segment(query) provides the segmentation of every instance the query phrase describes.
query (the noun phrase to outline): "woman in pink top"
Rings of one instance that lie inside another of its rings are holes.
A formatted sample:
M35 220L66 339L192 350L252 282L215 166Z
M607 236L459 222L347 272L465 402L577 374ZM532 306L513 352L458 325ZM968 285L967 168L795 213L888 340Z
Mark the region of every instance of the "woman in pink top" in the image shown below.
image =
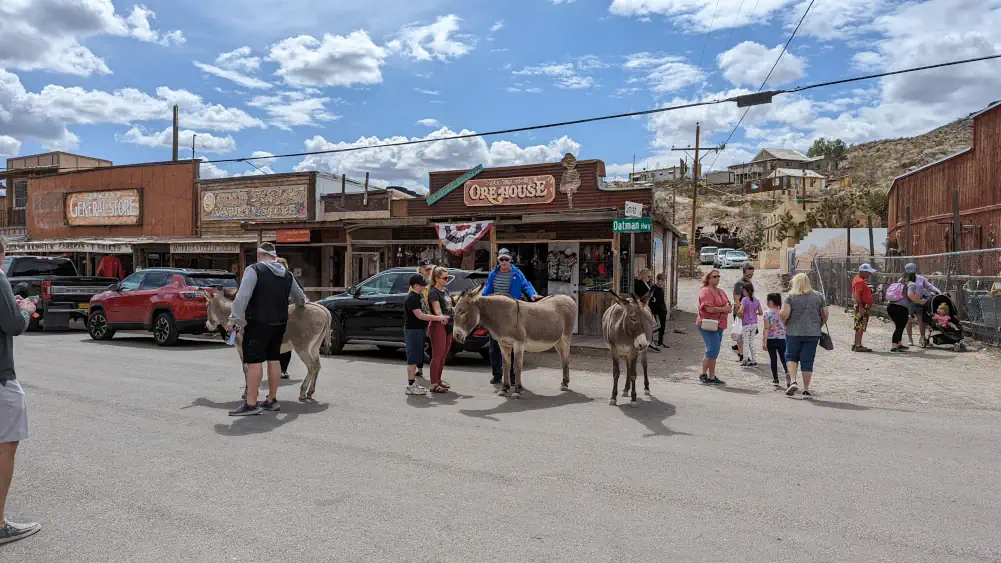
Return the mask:
M700 376L700 381L705 384L723 384L724 382L716 377L715 370L723 335L727 326L727 318L733 307L725 291L719 289L720 271L714 269L707 274L703 280L702 287L699 293L697 327L705 342L706 350L702 364L702 372ZM705 319L718 321L717 330L713 331L704 329L701 322Z

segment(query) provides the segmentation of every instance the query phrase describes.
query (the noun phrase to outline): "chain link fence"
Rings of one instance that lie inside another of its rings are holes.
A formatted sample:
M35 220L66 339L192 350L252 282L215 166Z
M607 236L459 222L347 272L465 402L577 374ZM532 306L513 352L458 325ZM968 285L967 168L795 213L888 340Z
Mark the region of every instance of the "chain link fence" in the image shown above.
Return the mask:
M905 264L916 263L918 274L924 276L943 293L948 294L956 307L966 331L979 340L994 345L1001 345L1001 248L994 249L909 257L856 255L848 256L819 255L813 259L813 268L807 272L815 289L824 293L829 304L850 309L853 305L851 283L861 264L868 263L878 270L868 281L874 293L877 310L886 307L886 289L904 276Z

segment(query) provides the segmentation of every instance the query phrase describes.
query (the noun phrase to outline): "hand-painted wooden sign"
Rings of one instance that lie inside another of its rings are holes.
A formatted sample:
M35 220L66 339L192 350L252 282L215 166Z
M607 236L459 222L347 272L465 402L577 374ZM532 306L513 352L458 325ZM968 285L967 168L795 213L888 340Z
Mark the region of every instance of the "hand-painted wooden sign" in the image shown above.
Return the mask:
M555 179L552 175L478 180L467 182L464 192L464 201L467 206L517 205L525 205L550 203L555 199L556 186Z
M433 204L458 187L462 185L482 172L484 168L482 164L475 167L468 171L445 186L435 193L427 197L426 201L429 206Z

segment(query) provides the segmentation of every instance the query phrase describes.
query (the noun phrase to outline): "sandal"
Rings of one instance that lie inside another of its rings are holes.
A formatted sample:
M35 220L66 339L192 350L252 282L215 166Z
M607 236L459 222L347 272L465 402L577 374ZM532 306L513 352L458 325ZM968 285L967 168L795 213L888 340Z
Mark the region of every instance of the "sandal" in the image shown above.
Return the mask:
M447 393L451 390L447 387L443 386L439 384L432 387L430 390L433 393L437 393L441 394L443 393Z

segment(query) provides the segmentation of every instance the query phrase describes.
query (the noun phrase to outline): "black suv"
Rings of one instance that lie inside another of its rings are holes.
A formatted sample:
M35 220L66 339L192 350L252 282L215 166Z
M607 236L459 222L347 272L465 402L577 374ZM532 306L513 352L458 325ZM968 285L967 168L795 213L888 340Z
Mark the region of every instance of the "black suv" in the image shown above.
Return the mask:
M318 302L330 310L334 318L328 350L331 354L339 354L346 343L375 345L382 350L395 350L403 347L404 308L403 303L409 290L409 277L416 273L416 268L394 268L382 272L350 288L344 293L323 299ZM488 272L448 269L449 279L446 288L453 297L465 290L475 288L487 280ZM454 342L445 361L451 361L459 351L477 352L485 359L489 358L488 344L489 334L486 330L477 329L462 343ZM431 352L430 339L425 339L425 358L430 363Z

